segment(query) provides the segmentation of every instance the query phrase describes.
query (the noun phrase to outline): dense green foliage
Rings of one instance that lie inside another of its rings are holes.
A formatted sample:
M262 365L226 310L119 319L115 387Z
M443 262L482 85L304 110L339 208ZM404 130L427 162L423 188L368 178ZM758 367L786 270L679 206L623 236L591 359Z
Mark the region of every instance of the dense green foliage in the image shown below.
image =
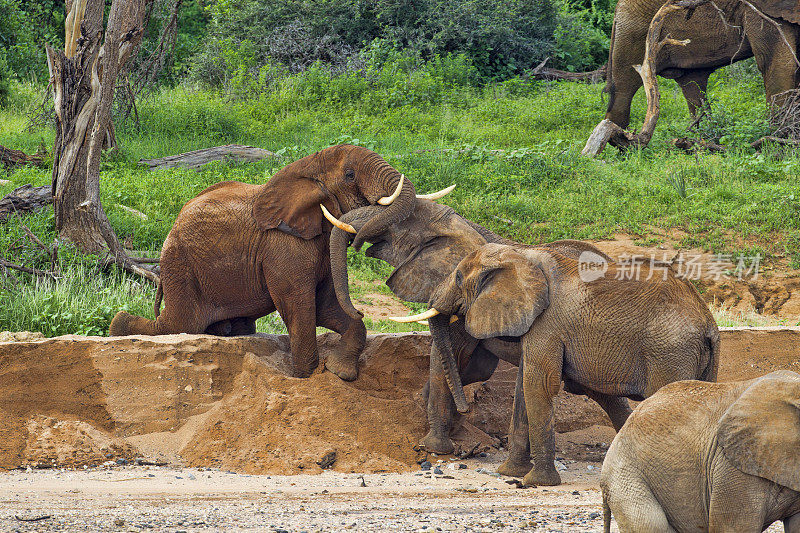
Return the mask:
M553 51L557 9L552 0L512 0L500 3L487 0L428 0L363 2L350 0L330 0L322 2L307 2L299 0L219 0L211 6L212 18L202 52L196 59L195 77L214 86L224 83L228 76L243 65L256 71L267 65L279 64L296 73L319 61L339 72L362 67L364 56L360 52L367 49L378 54L401 50L414 57L429 59L437 55L465 54L483 78L504 78L536 65Z
M457 182L457 190L443 200L468 217L504 235L527 243L563 238L608 238L622 232L651 245L673 234L678 245L730 253L763 253L768 261L788 259L800 267L800 156L775 149L756 154L747 144L767 131L762 84L749 64L731 66L712 76L712 107L701 133L730 147L728 153L689 155L672 149L672 137L684 135L689 119L681 93L673 81L662 81L662 119L649 148L622 155L608 148L599 161L580 157L578 151L604 111L600 85L539 82L518 78L476 87L474 67L465 56L451 55L422 62L397 53L362 73L346 71L338 75L319 65L294 75L280 74L267 84L244 75L239 97L185 87L164 88L139 104L140 129L130 120L117 123L122 152L103 161L101 199L117 233L135 249L156 255L181 205L211 183L231 179L260 184L286 163L332 143L350 142L371 147L413 180L419 191L435 190ZM61 278L37 281L18 273L19 284L0 278L0 329L37 329L49 334L104 331L113 312L123 308L152 318L153 288L147 283L112 270L102 272L91 258L82 257L61 245ZM201 171L174 170L149 172L136 165L136 160L232 142L260 146L280 153L282 159L247 165L210 164ZM42 87L14 82L7 109L0 109L0 145L35 151L39 143L52 144L53 132L48 128L25 134L25 112L37 99ZM56 238L51 211L7 221L0 232L0 255L29 266L49 267L49 257L29 243L20 226L25 223L46 243ZM358 255L351 256L356 301L369 302L371 293L389 293L381 282L391 270L384 264ZM0 188L0 196L22 183L48 184L51 172L46 168L23 168L2 177L12 182ZM281 330L280 319L273 315L259 322L260 330ZM636 96L632 121L642 121L644 97ZM406 326L371 321L367 326L396 332ZM129 206L148 215L145 221L119 207Z

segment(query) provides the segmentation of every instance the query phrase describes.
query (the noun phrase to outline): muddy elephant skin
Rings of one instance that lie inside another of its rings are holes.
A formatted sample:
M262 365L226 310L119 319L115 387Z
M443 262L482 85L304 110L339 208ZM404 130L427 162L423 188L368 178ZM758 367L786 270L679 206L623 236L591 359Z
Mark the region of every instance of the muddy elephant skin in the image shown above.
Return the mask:
M629 398L639 400L650 396L665 384L684 379L716 380L719 356L719 331L711 313L690 281L677 278L669 266L643 261L635 270L587 252L576 259L553 251L517 246L487 244L464 258L450 276L435 290L428 305L439 313L434 318L447 322L453 314L463 320L466 332L478 339L506 336L521 336L522 356L517 384L523 389L533 467L524 477L525 485L553 485L561 482L554 465L553 399L564 381L567 390L578 389L608 399ZM445 336L431 331L446 367L454 357ZM455 378L453 394L458 408L460 382ZM620 418L612 420L618 428L629 413L619 412ZM525 435L512 434L508 439L525 441ZM511 456L509 462L520 463L528 458Z
M386 205L379 216L370 220L355 237L356 244L383 232L386 226L402 221L414 208L416 197L413 185L376 153L359 146L341 145L324 149L294 162L280 170L265 184L253 185L229 181L211 186L183 207L164 243L161 254L161 286L165 307L159 315L160 300L156 302L156 320L150 320L120 311L111 322L110 335L197 333L232 335L254 333L256 319L277 310L288 328L295 376L309 376L319 364L315 328L318 324L342 335L340 350L326 361L326 367L345 380L356 379L358 356L365 343L365 328L362 321L349 316L338 304L330 277L329 240L331 225L321 214L320 204L336 215L379 202Z
M669 384L639 405L615 438L606 456L601 474L606 532L610 531L612 513L622 533L646 531L694 532L698 531L752 533L764 531L772 522L782 520L786 533L800 533L800 374L782 369L749 381L718 383L686 381Z

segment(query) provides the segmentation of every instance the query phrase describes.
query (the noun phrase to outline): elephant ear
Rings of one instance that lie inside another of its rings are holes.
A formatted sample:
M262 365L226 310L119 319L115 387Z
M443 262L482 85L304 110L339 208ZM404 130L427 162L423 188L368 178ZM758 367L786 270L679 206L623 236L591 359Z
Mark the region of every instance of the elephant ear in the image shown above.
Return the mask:
M794 24L800 24L800 0L752 0L752 4L771 17L783 19ZM782 42L779 46L785 46Z
M306 239L311 239L322 233L322 214L319 204L323 203L336 216L340 216L338 208L334 209L327 197L317 184L308 178L282 175L277 175L267 182L255 198L252 213L260 229L265 230L276 228L287 233Z
M549 284L540 266L512 249L501 253L499 262L495 265L485 266L475 280L477 294L473 302L468 308L465 319L465 327L468 333L477 338L483 339L501 336L520 337L528 331L536 318L549 306Z
M721 419L718 431L718 441L726 458L739 469L748 474L764 478L800 492L800 375L789 371L777 371L753 381L735 402L730 406Z

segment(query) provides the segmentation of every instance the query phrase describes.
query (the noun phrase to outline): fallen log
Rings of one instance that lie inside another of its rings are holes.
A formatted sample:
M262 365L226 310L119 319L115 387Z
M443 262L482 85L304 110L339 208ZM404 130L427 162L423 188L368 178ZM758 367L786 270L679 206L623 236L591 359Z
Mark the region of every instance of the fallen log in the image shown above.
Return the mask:
M27 184L15 189L0 200L0 222L4 221L10 216L15 213L26 213L38 210L52 203L52 192L50 186L35 187L30 184Z
M45 154L40 152L30 155L25 154L24 151L7 148L0 145L0 162L6 169L10 169L19 166L30 164L38 165L42 164Z
M153 159L143 159L139 161L139 165L148 166L150 170L180 167L198 170L203 166L213 161L221 161L252 162L279 156L274 153L264 149L250 146L232 144L202 149L180 154Z
M595 83L605 80L607 64L593 71L581 72L572 72L549 68L544 67L549 60L549 56L530 72L523 75L522 78L531 78L543 80L556 80L580 82Z

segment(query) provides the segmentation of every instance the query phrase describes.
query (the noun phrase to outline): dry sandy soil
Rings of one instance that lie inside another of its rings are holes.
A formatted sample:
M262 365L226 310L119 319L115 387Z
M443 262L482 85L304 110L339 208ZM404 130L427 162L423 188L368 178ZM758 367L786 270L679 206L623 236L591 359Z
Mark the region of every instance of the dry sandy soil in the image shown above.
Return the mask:
M556 402L557 450L565 484L555 488L518 489L492 473L506 454L499 438L506 432L515 368L503 365L489 382L468 387L472 413L460 419L453 438L462 451L477 444L487 455L462 460L423 453L413 446L426 430L419 391L427 373L427 335L370 335L357 382L346 383L322 370L306 380L285 377L287 338L278 335L227 339L186 335L145 338L38 338L15 333L0 341L0 464L9 471L0 474L0 531L129 531L375 531L486 531L526 529L533 531L602 531L598 477L602 458L614 434L602 412L588 399L561 393ZM722 380L744 379L780 368L800 370L800 329L792 329L723 330L720 376ZM318 463L329 451L337 451L336 463L324 471ZM335 344L335 335L320 337L323 358ZM443 473L422 472L418 462L427 459ZM135 465L136 460L167 463L163 467ZM467 465L463 470L448 467L452 463Z

